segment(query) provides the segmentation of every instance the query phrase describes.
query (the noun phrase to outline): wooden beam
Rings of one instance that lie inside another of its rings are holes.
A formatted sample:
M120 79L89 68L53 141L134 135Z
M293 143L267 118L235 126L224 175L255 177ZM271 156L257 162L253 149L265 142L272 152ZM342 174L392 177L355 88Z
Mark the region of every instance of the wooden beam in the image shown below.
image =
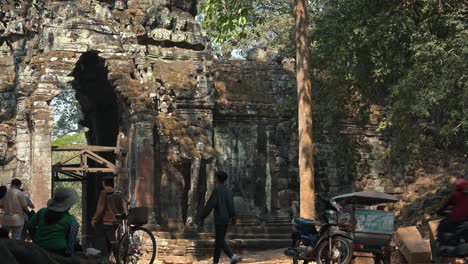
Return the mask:
M82 164L78 164L78 163L76 164L56 164L53 166L58 167L82 167Z
M81 151L75 155L74 155L70 157L66 158L63 160L57 163L58 164L64 164L78 157L79 156L81 156L84 152L84 150Z
M117 149L117 147L104 146L88 145L71 145L69 146L60 147L56 146L52 146L52 151L74 151L89 150L95 152L115 152Z
M115 147L98 146L86 145L73 145L66 147L59 147L53 146L51 151L78 151L78 153L61 161L57 163L52 166L52 171L55 173L61 173L70 177L82 179L82 176L75 173L96 172L111 172L115 174L117 171L116 165L94 152L114 152L119 148ZM88 163L88 158L105 167L89 167ZM80 157L80 164L65 164L68 162L78 157Z
M71 168L65 167L58 170L56 172L93 172L110 172L115 173L116 171L115 169L111 168L89 168L85 170L80 168Z
M103 158L93 152L89 151L87 151L87 154L89 154L90 158L98 162L104 162L101 164L105 164L105 165L110 168L114 168L115 170L115 164L112 163L106 159Z
M82 176L77 174L73 172L61 172L59 173L63 173L62 174L75 179L83 180L83 177Z
M56 182L80 182L83 180L75 179L69 179L71 178L65 179L57 178L53 181Z

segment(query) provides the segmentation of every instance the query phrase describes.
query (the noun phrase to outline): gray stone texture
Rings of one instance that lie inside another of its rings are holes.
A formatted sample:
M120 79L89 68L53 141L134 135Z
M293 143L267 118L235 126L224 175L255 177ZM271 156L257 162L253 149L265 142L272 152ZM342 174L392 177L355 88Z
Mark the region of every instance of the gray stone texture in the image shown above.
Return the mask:
M117 155L119 187L136 199L138 204L150 207L152 223L166 230L180 230L193 224L214 183L215 167L230 174L228 185L233 189L235 202L239 214L248 217L287 215L290 198L297 194L297 135L291 128L292 113L283 113L278 110L287 96L295 94L294 61L266 52L252 52L246 61L217 61L212 58L207 38L194 18L196 1L185 0L71 1L33 1L8 0L0 2L0 126L0 181L5 184L15 177L23 179L37 207L44 206L51 193L51 133L53 122L51 101L64 87L72 84L83 113L81 124L87 128L88 144L114 146L121 143L122 152ZM334 194L354 189L383 188L382 175L389 173L377 154L383 148L381 135L375 133L375 125L363 128L343 121L338 130L358 141L358 173L350 173L353 169L336 156L335 143L327 132L318 133L316 145L316 172L320 190ZM87 220L92 215L99 184L97 175L85 185Z

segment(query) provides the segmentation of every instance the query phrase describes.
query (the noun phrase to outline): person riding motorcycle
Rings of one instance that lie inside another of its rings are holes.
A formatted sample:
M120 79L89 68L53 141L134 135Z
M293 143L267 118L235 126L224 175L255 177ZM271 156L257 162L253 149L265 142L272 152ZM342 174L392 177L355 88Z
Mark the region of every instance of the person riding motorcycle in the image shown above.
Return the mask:
M440 222L438 229L438 239L440 239L440 234L448 232L455 232L459 224L465 221L468 221L468 181L462 178L456 180L455 185L455 191L449 197L441 209L438 210L438 213L442 215L445 210L450 209L450 213L448 217Z

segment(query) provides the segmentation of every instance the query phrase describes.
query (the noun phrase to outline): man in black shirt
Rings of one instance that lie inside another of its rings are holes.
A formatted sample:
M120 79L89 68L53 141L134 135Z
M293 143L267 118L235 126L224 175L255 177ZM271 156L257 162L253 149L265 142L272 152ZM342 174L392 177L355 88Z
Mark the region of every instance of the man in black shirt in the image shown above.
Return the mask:
M211 212L214 208L215 234L215 244L213 260L213 264L217 264L219 261L221 250L222 249L230 259L230 263L234 264L240 261L240 259L232 253L232 251L225 241L225 236L229 222L231 221L235 225L235 213L233 199L231 192L226 187L224 183L228 177L227 173L219 170L216 174L216 179L217 183L208 201L205 206L201 221L205 219Z

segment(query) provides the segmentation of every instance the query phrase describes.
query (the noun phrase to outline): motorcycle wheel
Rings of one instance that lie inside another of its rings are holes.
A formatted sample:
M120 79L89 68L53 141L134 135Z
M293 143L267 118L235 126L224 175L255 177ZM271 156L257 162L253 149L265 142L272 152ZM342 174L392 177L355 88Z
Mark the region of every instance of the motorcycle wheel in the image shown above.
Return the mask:
M297 258L293 258L293 264L299 264L299 262ZM308 264L309 263L306 259L305 261L304 259L303 264Z
M298 259L297 258L293 258L293 264L299 264L298 261Z
M334 263L339 264L348 264L352 261L353 252L350 240L343 237L338 236L333 238L332 239L332 247L340 253L337 259L330 258L329 249L329 240L327 239L322 242L318 247L317 252L317 264L330 264Z

